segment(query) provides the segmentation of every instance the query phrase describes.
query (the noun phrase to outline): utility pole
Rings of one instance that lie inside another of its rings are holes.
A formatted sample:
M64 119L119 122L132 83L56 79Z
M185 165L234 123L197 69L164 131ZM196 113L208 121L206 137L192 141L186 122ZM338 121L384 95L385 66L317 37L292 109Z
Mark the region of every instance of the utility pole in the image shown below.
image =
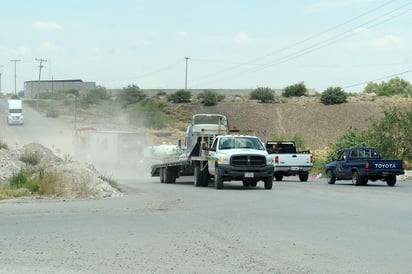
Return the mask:
M11 60L9 61L14 62L14 83L15 89L14 87L15 91L14 89L15 92L15 95L17 95L16 88L16 77L17 79L16 72L16 63L22 60L13 59L15 60Z
M185 90L187 90L187 80L188 66L188 60L190 59L189 57L185 57L186 63L185 78Z
M47 60L43 59L38 59L36 58L35 60L40 62L39 67L39 82L41 79L41 71L44 66L42 64L43 62L47 62Z
M36 58L35 60L40 62L39 65L39 74L37 95L36 108L37 110L38 108L39 101L40 85L41 75L41 71L44 66L42 64L43 62L47 62L48 61L44 59L40 59Z

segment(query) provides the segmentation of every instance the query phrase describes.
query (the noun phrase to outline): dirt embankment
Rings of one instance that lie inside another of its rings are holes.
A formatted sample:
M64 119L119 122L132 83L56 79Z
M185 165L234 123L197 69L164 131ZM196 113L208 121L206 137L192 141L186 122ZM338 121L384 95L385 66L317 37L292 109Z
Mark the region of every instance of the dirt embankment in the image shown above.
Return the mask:
M64 198L102 198L122 195L119 191L106 182L92 165L84 162L71 161L67 162L58 157L49 149L37 143L32 143L26 145L19 149L12 150L4 149L0 149L0 187L9 183L9 178L17 173L21 170L26 170L29 175L33 178L43 178L44 184L48 183L53 184L53 191L52 196ZM31 162L26 160L31 158Z

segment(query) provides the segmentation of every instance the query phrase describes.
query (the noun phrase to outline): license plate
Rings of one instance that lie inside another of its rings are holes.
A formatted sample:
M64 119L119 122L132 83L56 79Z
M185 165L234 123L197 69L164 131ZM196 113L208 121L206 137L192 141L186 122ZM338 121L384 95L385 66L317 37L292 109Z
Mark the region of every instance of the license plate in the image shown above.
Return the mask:
M245 172L244 177L247 178L253 178L254 177L254 173L252 172Z

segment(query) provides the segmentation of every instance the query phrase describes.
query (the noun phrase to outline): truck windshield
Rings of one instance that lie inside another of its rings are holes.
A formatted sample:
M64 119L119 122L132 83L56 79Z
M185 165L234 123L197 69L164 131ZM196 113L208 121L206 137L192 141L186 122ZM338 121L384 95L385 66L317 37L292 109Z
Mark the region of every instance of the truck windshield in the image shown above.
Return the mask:
M264 146L262 144L259 140L259 139L251 137L223 137L220 142L219 147L219 149L223 149L242 148L248 148L260 150L265 150Z
M9 113L20 113L23 111L20 109L9 109Z

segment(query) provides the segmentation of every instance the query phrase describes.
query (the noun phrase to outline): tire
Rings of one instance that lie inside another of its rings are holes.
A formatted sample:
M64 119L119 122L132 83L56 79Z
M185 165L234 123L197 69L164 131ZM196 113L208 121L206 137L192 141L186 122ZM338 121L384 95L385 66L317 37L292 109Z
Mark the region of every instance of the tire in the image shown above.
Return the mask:
M283 177L283 174L279 173L275 173L274 176L277 182L278 181L282 181Z
M223 189L223 177L222 177L220 169L217 167L216 166L215 177L215 185L216 189Z
M165 183L165 168L161 167L159 171L160 183Z
M362 185L362 181L360 176L358 172L357 171L353 171L352 176L352 184L357 185L355 186L359 186Z
M176 174L174 169L172 168L164 168L166 169L165 172L165 183L169 183L174 184L176 181Z
M202 176L203 178L202 174L203 175L199 165L195 165L194 170L194 185L197 187L201 186L202 182Z
M202 177L201 186L204 187L208 187L210 179L210 174L208 169L206 165L202 173Z
M326 176L327 178L327 183L330 184L335 184L336 180L336 178L332 170L327 170Z
M308 181L309 174L306 172L304 173L299 173L299 178L301 182L305 182Z
M255 187L257 186L257 181L252 181L251 183L250 181L250 186ZM273 176L272 179L273 181Z
M272 189L273 183L273 177L271 176L264 179L264 186L266 190L268 190Z
M396 182L396 175L390 175L390 176L386 178L386 182L388 186L395 186Z

